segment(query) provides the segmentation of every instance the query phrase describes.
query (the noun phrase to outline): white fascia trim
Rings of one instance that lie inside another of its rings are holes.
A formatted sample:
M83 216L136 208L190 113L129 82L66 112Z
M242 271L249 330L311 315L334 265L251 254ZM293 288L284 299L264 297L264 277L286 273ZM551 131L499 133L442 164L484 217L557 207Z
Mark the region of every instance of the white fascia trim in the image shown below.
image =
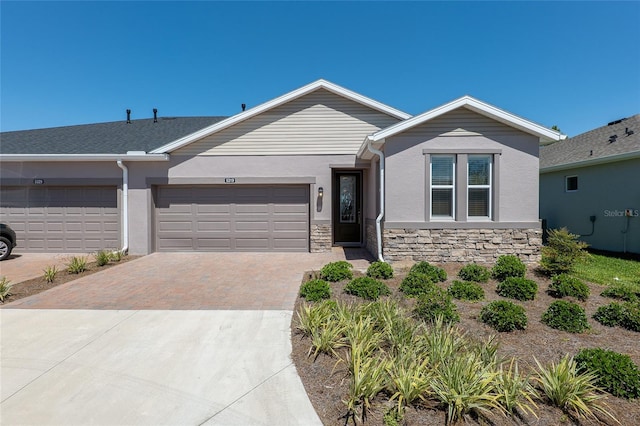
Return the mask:
M107 161L116 161L120 160L125 161L169 161L169 154L0 154L0 162L84 162Z
M543 140L550 140L557 141L565 138L560 133L522 118L503 110L469 96L465 96L438 107L377 132L372 135L372 141L378 141L390 137L407 130L460 107L464 107L485 116L538 137Z
M318 80L286 94L228 118L156 149L150 153L161 153L170 152L186 145L194 141L210 135L255 116L276 107L284 104L321 88L371 108L403 120L411 117L411 115L354 92L322 79Z
M540 168L540 174L548 173L558 171L591 166L596 165L616 162L638 158L640 158L640 150L635 152L631 152L592 159L580 161L572 163L551 166Z

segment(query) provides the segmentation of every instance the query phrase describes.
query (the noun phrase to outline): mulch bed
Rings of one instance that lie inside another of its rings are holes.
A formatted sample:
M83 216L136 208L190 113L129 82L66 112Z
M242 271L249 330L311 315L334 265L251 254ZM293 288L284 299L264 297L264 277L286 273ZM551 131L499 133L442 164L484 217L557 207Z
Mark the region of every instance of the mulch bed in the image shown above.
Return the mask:
M600 347L629 355L636 364L640 366L640 333L618 328L609 328L597 323L592 317L598 307L610 303L611 299L599 295L605 287L588 283L591 294L586 302L566 299L577 303L585 309L591 329L583 334L574 334L553 329L541 323L542 314L555 299L546 293L550 280L530 268L527 272L527 278L537 281L539 288L535 301L513 301L525 307L528 319L527 330L508 333L498 333L477 319L481 308L493 300L508 300L495 293L497 282L493 280L481 285L484 289L486 300L474 303L455 300L461 319L459 326L471 336L482 338L497 334L497 340L500 345L499 353L506 357L517 357L521 368L535 367L534 357L544 364L556 362L566 354L574 355L583 348ZM346 406L342 401L346 398L348 386L344 365L337 364L337 359L322 354L315 360L307 355L311 343L295 329L296 316L294 312L292 324L292 357L307 392L316 411L325 425L345 425ZM601 422L591 420L579 422L558 409L542 402L537 402L539 419L530 415L519 418L507 418L497 414L484 419L472 418L466 419L466 424L477 425L502 425L617 424L611 420L603 417ZM640 425L640 402L636 400L626 400L609 395L606 401L612 414L624 425ZM404 420L406 425L445 425L445 411L436 407L407 408ZM398 288L407 271L402 271L386 282L392 290L392 296L405 308L412 309L416 301L404 297ZM383 414L389 407L386 397L380 396L375 403L365 423L377 425L383 424ZM346 282L331 283L332 299L345 302L361 303L362 299L343 293ZM459 264L439 265L446 270L449 278L446 282L438 284L444 289L450 285L463 265ZM298 297L296 311L304 300ZM305 275L305 281L315 273L310 272Z
M60 268L53 282L49 283L44 280L44 271L42 276L32 279L13 284L11 288L11 295L3 299L5 304L40 293L71 281L108 269L112 267L135 259L142 256L134 256L128 255L122 257L120 261L114 261L102 266L98 266L96 262L87 262L87 270L78 274L69 273L66 269ZM4 305L0 304L0 310Z

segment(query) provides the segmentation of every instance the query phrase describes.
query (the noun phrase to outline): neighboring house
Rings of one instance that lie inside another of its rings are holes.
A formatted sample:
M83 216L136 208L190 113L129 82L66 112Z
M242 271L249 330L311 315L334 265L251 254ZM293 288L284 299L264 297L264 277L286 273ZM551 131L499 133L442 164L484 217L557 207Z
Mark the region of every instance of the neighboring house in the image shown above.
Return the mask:
M526 261L537 261L541 237L538 209L538 143L560 139L560 134L467 96L417 116L410 115L326 81L320 80L229 118L165 118L3 133L0 151L1 221L10 223L19 235L18 251L91 251L124 247L136 255L159 251L327 251L333 246L363 246L389 260L490 261L504 253L518 253Z
M546 219L548 228L567 227L572 233L577 234L593 248L610 251L640 253L640 113L565 140L541 147L540 152L540 217Z

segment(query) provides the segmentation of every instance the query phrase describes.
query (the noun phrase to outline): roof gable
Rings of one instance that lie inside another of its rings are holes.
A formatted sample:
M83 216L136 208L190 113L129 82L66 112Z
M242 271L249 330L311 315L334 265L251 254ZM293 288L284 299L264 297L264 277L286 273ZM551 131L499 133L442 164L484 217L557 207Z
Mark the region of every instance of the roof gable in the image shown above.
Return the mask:
M535 135L543 141L547 141L551 140L556 141L564 138L560 133L515 115L469 96L464 96L460 98L389 127L379 131L366 138L372 142L379 142L428 122L449 112L459 108L465 108L482 115L529 134ZM367 140L364 142L358 154L362 155L366 147Z
M151 153L167 153L183 147L193 142L208 136L282 105L318 90L323 89L373 109L384 113L399 119L408 119L410 115L401 111L327 81L321 79L279 97L221 121L198 131L153 150Z

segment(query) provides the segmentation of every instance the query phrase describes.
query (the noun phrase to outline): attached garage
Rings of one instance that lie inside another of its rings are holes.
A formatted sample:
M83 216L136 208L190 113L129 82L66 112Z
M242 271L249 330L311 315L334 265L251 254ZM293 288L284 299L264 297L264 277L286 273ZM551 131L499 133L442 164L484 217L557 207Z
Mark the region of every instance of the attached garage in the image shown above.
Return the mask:
M99 186L91 187L69 186L3 186L0 190L0 220L10 225L17 234L18 246L16 250L27 252L93 252L104 249L120 249L120 215L118 207L118 194L116 186Z
M156 205L155 226L157 251L289 251L304 252L309 251L309 185L235 185L181 185L157 186L155 195Z

